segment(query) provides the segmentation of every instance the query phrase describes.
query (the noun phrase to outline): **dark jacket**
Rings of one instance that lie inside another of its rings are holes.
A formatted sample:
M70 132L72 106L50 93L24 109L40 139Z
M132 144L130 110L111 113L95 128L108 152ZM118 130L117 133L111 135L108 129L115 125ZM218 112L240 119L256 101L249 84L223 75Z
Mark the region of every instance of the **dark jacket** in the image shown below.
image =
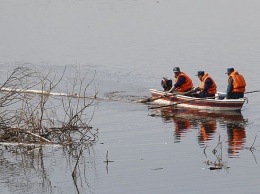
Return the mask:
M229 82L227 88L227 93L226 91L227 95L226 98L229 99L236 99L243 98L244 96L244 92L232 92L233 88L233 80L231 76L229 79Z

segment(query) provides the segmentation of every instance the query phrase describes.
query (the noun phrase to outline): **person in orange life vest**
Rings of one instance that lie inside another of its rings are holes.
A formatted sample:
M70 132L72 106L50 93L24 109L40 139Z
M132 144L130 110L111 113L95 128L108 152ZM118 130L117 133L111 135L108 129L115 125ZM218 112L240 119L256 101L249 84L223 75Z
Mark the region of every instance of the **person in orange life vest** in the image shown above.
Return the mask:
M199 98L214 97L217 91L217 87L214 81L208 74L203 71L198 71L197 75L201 82L200 85L200 87L195 88L195 91L198 91L192 95Z
M244 77L236 71L234 71L234 68L228 68L226 74L228 74L229 77L228 78L227 94L226 97L228 99L236 99L243 98L244 96L244 95L246 84Z
M167 93L170 93L176 90L179 92L186 92L192 89L193 88L193 84L192 81L189 76L188 77L185 73L181 72L179 67L174 67L173 70L175 78L175 84L173 86Z

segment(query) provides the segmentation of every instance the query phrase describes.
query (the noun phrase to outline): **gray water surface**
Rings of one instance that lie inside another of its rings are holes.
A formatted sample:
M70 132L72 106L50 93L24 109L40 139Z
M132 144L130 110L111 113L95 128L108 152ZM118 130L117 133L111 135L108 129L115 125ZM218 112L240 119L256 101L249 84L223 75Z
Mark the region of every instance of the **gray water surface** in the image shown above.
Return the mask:
M171 112L167 110L148 111L148 105L132 102L136 99L149 96L149 88L161 89L160 82L163 76L173 77L172 68L178 66L193 79L194 85L199 85L199 80L195 75L198 70L204 70L213 77L218 86L218 90L224 92L227 85L226 68L233 67L245 76L247 83L247 91L259 90L260 58L259 52L260 46L259 1L227 0L216 1L166 0L151 1L141 0L107 1L77 0L51 0L47 1L21 0L1 0L0 5L0 44L1 84L5 79L8 71L16 66L30 64L40 68L43 64L49 66L60 76L65 66L80 66L83 72L90 69L91 75L96 69L95 86L89 88L90 95L97 89L99 98L108 98L112 100L99 100L91 124L94 128L98 128L98 140L84 151L79 163L77 180L74 181L71 174L76 161L77 149L73 154L69 148L50 146L40 148L31 151L27 148L1 146L0 172L0 181L1 193L165 193L258 193L260 189L259 182L259 129L260 125L259 114L259 92L246 95L248 102L242 109L241 115L235 116L190 113L182 110ZM221 161L224 165L222 169L210 170L211 164ZM114 162L105 163L107 151L109 160ZM64 87L59 87L61 93ZM247 149L253 146L254 150Z

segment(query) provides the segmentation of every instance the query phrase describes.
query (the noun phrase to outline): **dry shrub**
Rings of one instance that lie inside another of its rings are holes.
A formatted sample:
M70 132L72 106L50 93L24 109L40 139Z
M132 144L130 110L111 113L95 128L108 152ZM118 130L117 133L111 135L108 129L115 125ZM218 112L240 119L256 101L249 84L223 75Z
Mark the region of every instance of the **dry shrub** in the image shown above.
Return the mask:
M56 73L49 67L45 66L40 69L31 65L24 67L17 67L9 73L6 80L0 88L0 104L1 108L0 113L0 142L18 143L27 144L33 143L70 144L92 143L97 137L97 130L92 128L89 124L94 115L96 91L94 91L92 96L87 96L87 89L94 86L95 71L89 69L85 72L78 67L69 68L69 70L65 67L58 78ZM61 87L63 93L57 92Z

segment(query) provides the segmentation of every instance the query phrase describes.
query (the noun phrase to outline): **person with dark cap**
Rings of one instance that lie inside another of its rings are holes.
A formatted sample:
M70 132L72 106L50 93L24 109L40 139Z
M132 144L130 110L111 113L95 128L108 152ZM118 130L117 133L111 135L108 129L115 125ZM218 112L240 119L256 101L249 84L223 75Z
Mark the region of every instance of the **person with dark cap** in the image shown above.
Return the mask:
M226 98L229 99L236 99L243 98L244 96L245 89L246 85L246 82L243 76L244 75L242 75L236 71L234 71L234 68L228 68L226 74L228 74L228 81L227 92Z
M195 88L196 93L192 95L199 98L214 97L217 91L217 87L214 81L208 74L203 71L198 71L197 75L201 82L200 85L200 87Z
M193 88L193 84L192 81L189 76L188 77L185 73L181 72L179 67L174 67L173 70L175 79L175 83L172 87L167 93L170 93L177 90L179 92L185 92L189 91Z

